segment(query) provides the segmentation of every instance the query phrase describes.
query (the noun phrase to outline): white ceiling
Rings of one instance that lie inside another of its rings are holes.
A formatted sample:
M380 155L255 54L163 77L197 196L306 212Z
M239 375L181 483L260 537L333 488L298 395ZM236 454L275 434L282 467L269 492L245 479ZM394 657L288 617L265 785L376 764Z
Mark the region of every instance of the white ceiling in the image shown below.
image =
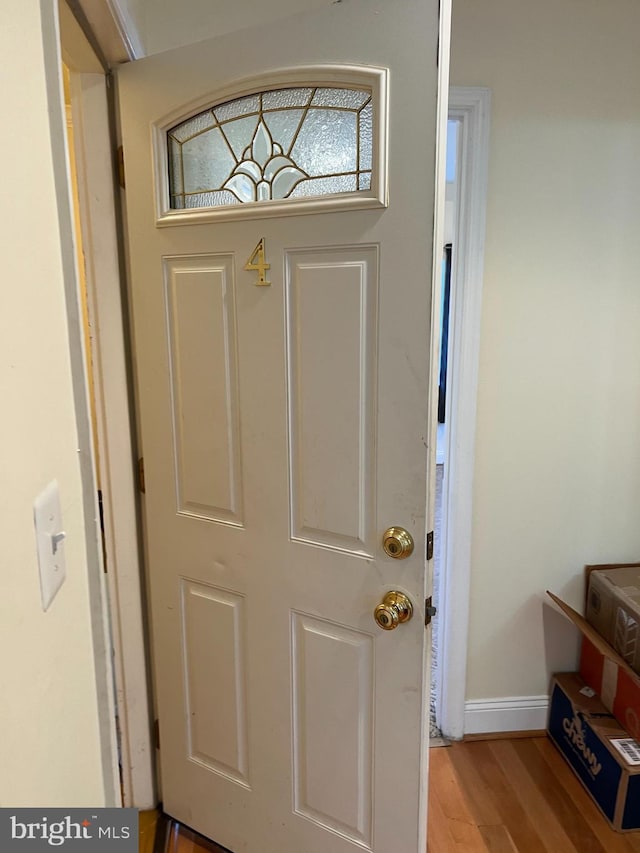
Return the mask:
M331 4L332 0L110 0L129 12L131 20L136 23L141 41L147 55L181 46L243 28L253 26L313 8Z

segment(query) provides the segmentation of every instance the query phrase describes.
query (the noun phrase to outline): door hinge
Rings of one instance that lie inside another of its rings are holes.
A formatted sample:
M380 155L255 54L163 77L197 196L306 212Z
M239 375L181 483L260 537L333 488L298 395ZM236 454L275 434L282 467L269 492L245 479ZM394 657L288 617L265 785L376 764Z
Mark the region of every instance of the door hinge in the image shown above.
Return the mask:
M117 149L117 167L118 181L121 188L124 189L125 187L125 177L124 154L123 147L121 144Z
M108 574L107 552L105 542L104 506L103 499L103 493L101 489L97 490L98 507L101 538L103 562L103 572Z
M430 531L427 535L426 542L426 561L433 559L434 549L434 531Z
M432 597L430 596L425 599L425 627L428 627L431 623L433 617L437 614L437 609L432 603Z
M160 750L159 720L155 718L153 726L153 738L156 750Z
M145 487L145 479L144 458L140 457L138 460L138 483L139 491L144 494L146 490Z
M103 497L103 493L101 489L98 489L97 492L99 519L100 529L103 536L105 529L104 524L104 514Z

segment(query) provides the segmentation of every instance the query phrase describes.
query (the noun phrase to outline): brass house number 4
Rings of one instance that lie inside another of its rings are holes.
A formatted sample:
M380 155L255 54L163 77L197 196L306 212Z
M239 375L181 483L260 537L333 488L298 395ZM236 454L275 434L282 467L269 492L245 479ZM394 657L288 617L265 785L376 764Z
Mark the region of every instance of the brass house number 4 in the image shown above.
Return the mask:
M256 270L258 274L257 286L270 286L271 282L266 280L265 276L265 272L270 269L270 264L266 263L265 256L265 242L263 237L258 243L255 248L244 267L245 270L250 271Z

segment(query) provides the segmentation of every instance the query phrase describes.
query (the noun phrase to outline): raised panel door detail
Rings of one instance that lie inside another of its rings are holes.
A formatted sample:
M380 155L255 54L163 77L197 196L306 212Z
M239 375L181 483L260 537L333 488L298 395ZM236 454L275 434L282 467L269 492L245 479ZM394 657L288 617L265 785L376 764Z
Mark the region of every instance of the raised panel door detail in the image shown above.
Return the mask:
M242 496L238 398L237 353L233 256L228 255L164 258L173 412L176 502L178 513L195 516L223 523L242 525Z
M373 638L369 635L326 620L295 612L292 616L293 711L294 717L294 812L369 849L372 842L373 753L373 676L374 654Z
M378 251L375 245L286 252L288 386L290 449L290 509L292 538L366 556L373 555L375 548L376 431Z
M216 773L249 788L247 745L247 713L244 639L245 629L245 597L229 591L183 578L181 584L183 653L185 672L187 736L188 758Z

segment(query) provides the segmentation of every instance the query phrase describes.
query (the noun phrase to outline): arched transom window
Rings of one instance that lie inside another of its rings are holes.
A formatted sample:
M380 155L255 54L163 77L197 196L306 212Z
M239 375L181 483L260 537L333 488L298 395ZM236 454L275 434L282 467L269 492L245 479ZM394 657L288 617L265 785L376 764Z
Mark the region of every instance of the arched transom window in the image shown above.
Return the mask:
M167 130L170 206L174 210L238 205L248 203L362 192L371 190L373 134L372 90L352 87L305 86L265 91L228 101L208 109Z

